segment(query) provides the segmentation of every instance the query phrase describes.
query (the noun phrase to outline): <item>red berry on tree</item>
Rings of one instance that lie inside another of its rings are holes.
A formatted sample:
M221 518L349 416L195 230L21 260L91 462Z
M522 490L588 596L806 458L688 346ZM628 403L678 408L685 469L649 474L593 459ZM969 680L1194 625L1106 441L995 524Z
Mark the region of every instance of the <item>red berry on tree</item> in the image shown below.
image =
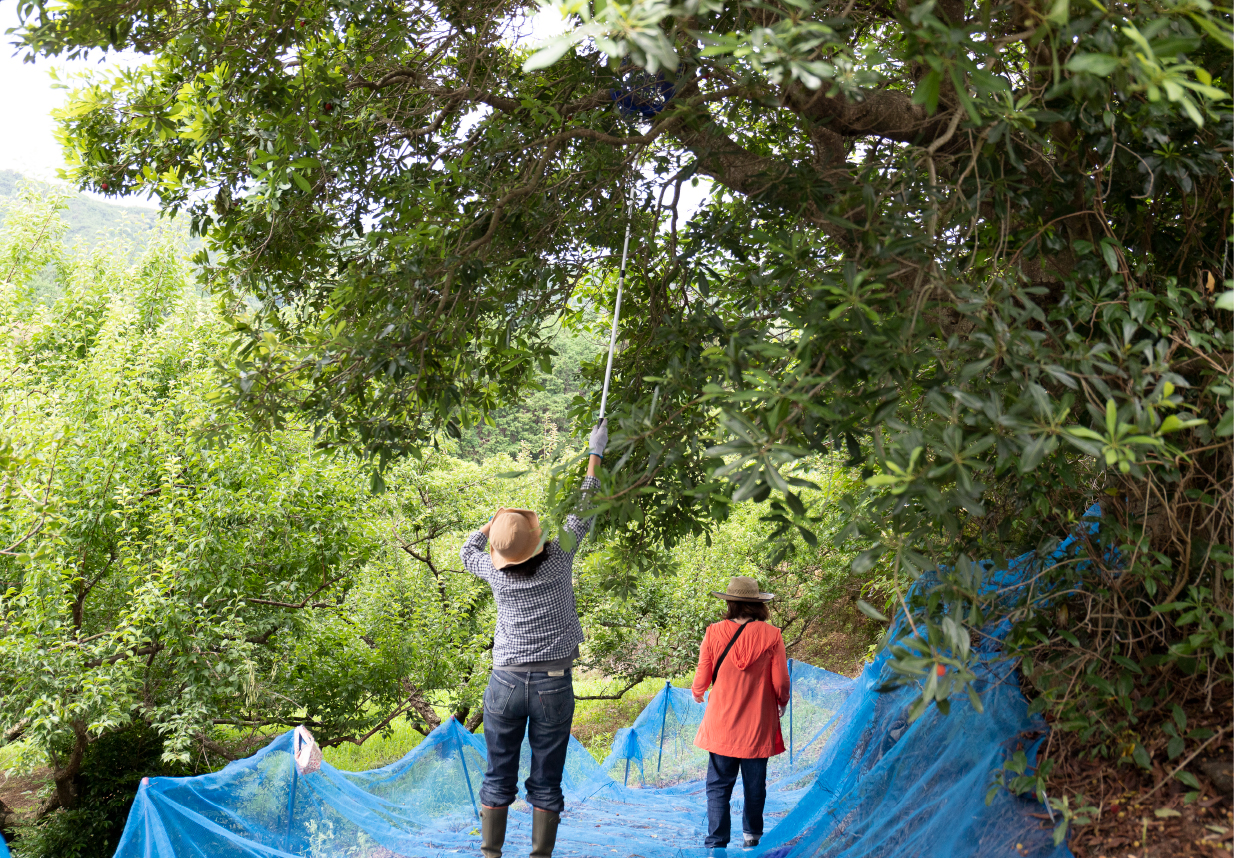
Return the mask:
M936 671L938 676L944 676L946 672L946 667L940 664L936 666Z
M101 184L101 189L105 191L109 189L109 184L105 182Z
M326 113L330 113L334 109L334 105L330 102L326 102L323 106L323 108Z

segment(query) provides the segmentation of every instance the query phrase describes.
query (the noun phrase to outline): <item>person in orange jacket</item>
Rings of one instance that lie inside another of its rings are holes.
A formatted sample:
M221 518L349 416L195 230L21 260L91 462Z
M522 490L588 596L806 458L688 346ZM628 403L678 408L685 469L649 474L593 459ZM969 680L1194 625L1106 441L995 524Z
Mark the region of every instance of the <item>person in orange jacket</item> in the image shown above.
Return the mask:
M756 846L762 835L768 758L786 750L779 723L791 694L785 646L780 630L769 624L768 604L775 596L760 591L757 582L747 576L732 577L726 591L711 593L729 603L724 619L709 626L702 641L692 689L695 702L702 702L707 688L715 683L693 744L709 752L706 785L709 829L704 845L708 848L724 848L729 843L731 823L729 803L739 771L743 781L745 802L743 818L744 847Z

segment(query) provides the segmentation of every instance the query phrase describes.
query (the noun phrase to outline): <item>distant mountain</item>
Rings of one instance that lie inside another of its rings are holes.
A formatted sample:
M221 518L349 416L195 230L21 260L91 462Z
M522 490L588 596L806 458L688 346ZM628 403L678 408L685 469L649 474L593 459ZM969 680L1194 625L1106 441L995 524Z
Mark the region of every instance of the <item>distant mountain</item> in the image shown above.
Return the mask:
M140 252L157 233L161 225L169 224L168 220L160 220L158 210L152 207L123 206L100 201L78 193L71 198L64 216L68 226L66 240L71 246L90 247L117 241L130 245L134 251ZM47 186L46 183L28 179L16 171L0 169L0 223L5 215L2 209L6 200L15 196L23 183ZM176 232L186 233L179 220L171 227ZM186 249L190 245L185 234Z

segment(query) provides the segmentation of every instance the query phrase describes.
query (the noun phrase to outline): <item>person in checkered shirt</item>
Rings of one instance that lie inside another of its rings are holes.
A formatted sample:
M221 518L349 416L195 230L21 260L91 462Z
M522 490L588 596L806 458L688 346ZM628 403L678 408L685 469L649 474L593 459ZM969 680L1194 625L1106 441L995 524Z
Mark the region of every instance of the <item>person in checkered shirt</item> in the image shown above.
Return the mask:
M488 756L488 768L480 791L483 857L501 858L509 808L516 798L521 745L526 731L531 750L530 773L525 783L528 804L534 806L531 858L551 858L564 801L561 786L574 710L574 697L571 669L584 637L577 614L572 575L574 554L587 533L588 523L577 515L569 514L565 527L575 536L575 546L567 552L557 540L543 541L537 514L533 510L500 508L486 525L470 535L459 552L466 570L490 584L498 610L493 650L493 668L483 699L484 734ZM582 483L583 503L600 482L594 475L607 443L607 424L603 419L591 433L587 476Z

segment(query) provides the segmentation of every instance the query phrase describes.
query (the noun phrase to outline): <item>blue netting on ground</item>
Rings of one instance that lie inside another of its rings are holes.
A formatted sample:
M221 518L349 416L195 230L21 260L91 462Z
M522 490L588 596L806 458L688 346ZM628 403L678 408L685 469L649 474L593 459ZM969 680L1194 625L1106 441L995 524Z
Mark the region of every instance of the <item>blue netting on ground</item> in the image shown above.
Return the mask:
M1019 747L1033 758L1046 726L1029 715L1014 666L998 659L997 646L985 646L978 687L986 712L977 713L966 699L953 700L949 716L932 709L910 725L906 713L916 694L910 687L880 694L887 655L880 655L855 681L797 661L792 665L793 697L782 726L792 750L770 764L765 837L755 850L731 849L752 858L915 856L922 858L1007 855L1070 858L1066 846L1054 847L1039 804L999 792L988 806L984 798L993 772ZM325 764L305 775L296 768L294 733L285 734L254 756L198 778L152 778L138 789L117 858L389 858L479 854L476 798L485 767L485 741L449 719L402 760L372 772L346 773ZM686 690L665 685L630 728L619 731L607 758L599 764L572 738L563 785L567 799L556 855L662 858L715 854L701 848L706 822L703 776L707 757L692 742L704 710ZM511 810L506 853L514 857L529 851L530 810L521 798ZM988 588L1014 588L1041 564L1028 554L987 579ZM1074 536L1060 544L1054 560L1065 558L1077 542ZM741 811L740 783L733 800L735 822ZM524 744L522 781L530 753Z

